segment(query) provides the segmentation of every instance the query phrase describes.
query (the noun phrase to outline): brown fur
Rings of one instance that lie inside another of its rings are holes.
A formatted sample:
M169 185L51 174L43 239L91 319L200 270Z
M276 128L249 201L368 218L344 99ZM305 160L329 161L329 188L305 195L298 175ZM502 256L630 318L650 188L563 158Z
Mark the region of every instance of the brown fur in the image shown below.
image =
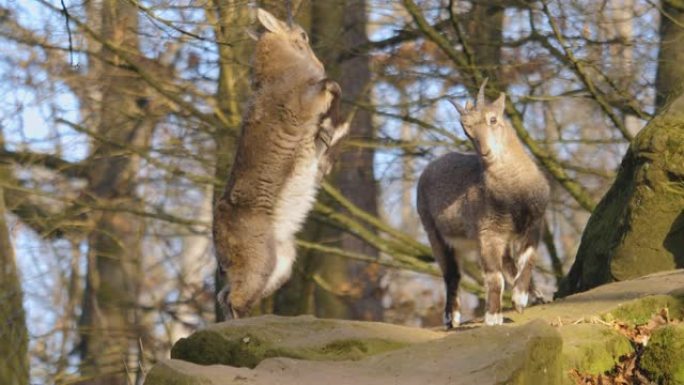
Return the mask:
M477 239L487 289L485 321L489 324L501 323L501 297L504 279L513 285L517 308L521 310L526 304L544 213L549 197L549 184L534 162L526 153L516 134L504 118L505 95L491 104L485 106L482 85L477 108L455 106L460 110L462 127L477 151L471 154L448 153L428 165L419 179L417 194L417 208L437 261L442 269L446 288L445 324L450 328L459 322L453 318L459 310L457 292L460 279L458 257L454 252L453 244L462 238Z
M339 100L340 89L338 84L326 78L323 67L310 48L307 37L299 26L289 27L263 10L259 10L259 19L267 30L257 39L253 63L253 83L255 90L244 118L235 158L224 193L216 205L213 231L216 255L220 267L227 272L229 285L218 296L228 318L245 316L253 304L279 287L289 276L290 261L294 256L294 229L277 228L283 199L301 206L299 214L308 207L309 201L302 203L301 199L311 200L313 197L283 196L285 189L294 190L288 183L297 173L307 186L317 184L323 173L313 173L311 179L306 172L308 166L326 158L330 147L336 144L346 132L346 127L332 125L330 116ZM289 263L278 277L272 277L281 257L278 252L285 253ZM300 225L301 220L290 223L289 227ZM309 187L307 193L314 194Z

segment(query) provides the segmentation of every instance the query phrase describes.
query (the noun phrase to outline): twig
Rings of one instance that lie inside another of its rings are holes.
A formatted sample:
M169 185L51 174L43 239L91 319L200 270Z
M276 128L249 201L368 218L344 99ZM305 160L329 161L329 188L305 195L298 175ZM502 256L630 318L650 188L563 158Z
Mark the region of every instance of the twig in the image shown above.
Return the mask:
M65 21L68 37L69 49L70 65L74 67L73 56L73 47L72 36L70 26L70 15L64 2L64 0L60 0L61 2L62 8L62 12L65 16Z

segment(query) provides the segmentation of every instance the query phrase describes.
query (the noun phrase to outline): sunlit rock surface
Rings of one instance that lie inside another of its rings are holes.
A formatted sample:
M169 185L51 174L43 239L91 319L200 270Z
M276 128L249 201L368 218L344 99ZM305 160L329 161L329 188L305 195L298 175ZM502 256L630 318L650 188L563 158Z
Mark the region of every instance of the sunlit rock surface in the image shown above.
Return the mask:
M572 384L571 369L586 374L600 374L610 370L618 363L621 357L634 352L633 344L613 326L618 323L629 326L645 324L656 313L666 307L672 319L681 318L684 307L684 269L606 285L550 304L527 309L524 314L510 313L504 314L511 322L499 327L483 327L479 324L471 324L450 332L405 327L380 323L318 319L309 316L295 317L263 316L214 325L177 342L172 351L173 359L160 361L149 373L145 385L241 384L314 384L318 385L363 384ZM656 329L641 359L653 377L679 383L684 370L680 359L683 334L681 324L672 324ZM661 357L675 357L667 361Z

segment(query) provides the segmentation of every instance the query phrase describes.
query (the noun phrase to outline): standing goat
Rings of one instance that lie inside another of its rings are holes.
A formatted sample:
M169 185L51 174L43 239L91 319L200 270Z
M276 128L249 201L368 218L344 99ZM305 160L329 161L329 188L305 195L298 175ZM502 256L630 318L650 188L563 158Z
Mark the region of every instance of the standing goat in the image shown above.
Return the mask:
M330 167L330 149L348 132L348 125L337 121L336 113L340 94L340 85L326 77L324 68L311 49L307 36L301 27L284 23L260 8L256 16L266 30L257 39L253 61L253 85L255 90L242 125L235 158L225 190L215 208L213 233L216 255L221 271L227 272L228 283L218 295L219 302L223 307L226 318L238 318L246 316L254 303L274 292L289 278L296 255L294 237L313 205L320 180Z
M476 150L476 154L449 153L431 162L420 176L417 189L417 209L429 239L434 255L442 270L446 288L446 299L444 322L448 329L460 324L458 287L461 276L453 245L461 238L477 239L486 288L486 303L485 324L490 325L502 324L502 296L506 279L513 287L512 299L517 310L521 311L527 305L532 271L536 257L536 248L540 238L544 212L549 198L549 187L547 181L532 159L527 155L515 132L504 119L505 97L503 93L494 103L486 104L484 98L485 80L479 91L475 107L469 101L464 108L452 102L461 115L460 120L466 134Z

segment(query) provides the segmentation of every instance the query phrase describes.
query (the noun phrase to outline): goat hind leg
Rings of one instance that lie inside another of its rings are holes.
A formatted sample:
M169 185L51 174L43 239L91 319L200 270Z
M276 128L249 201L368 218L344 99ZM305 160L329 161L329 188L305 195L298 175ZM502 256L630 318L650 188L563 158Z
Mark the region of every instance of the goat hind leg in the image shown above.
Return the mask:
M461 320L460 307L460 302L458 296L458 288L461 276L453 248L448 245L440 234L431 220L424 219L424 225L434 256L442 271L446 292L445 306L443 316L443 322L447 330L460 325Z
M228 278L228 284L220 294L219 300L223 299L226 318L242 318L248 315L253 305L263 297L262 293L275 266L276 261L275 250L275 243L272 236L266 234L262 240L252 240L244 245L244 249L239 250L241 257L233 262L227 270Z
M446 257L444 266L442 268L446 291L446 295L444 315L443 321L446 329L450 329L459 326L461 322L460 303L458 296L458 289L461 276L458 265L455 259L453 248L449 247L446 250Z

